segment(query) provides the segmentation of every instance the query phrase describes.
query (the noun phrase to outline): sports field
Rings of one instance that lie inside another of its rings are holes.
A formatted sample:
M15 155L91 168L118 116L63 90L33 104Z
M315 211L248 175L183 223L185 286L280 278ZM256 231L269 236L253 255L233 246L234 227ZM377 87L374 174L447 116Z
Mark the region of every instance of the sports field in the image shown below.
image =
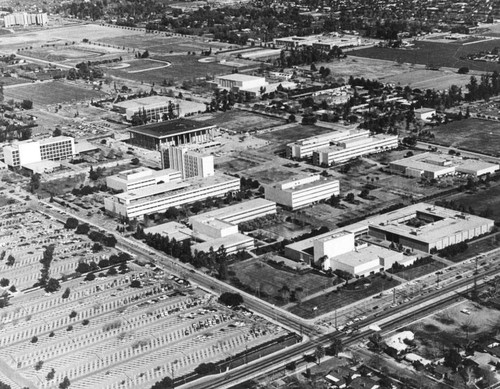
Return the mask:
M27 99L33 101L35 107L43 106L53 104L64 104L96 98L104 97L106 95L102 92L85 88L70 84L67 84L61 81L52 81L54 82L37 83L10 88L4 90L5 98L8 99L22 100Z
M462 75L450 70L444 71L435 71L423 69L417 69L415 70L406 72L390 76L378 78L385 83L391 83L403 86L407 85L413 88L418 88L423 90L430 89L436 89L440 90L447 89L452 85L463 87L470 82L470 75Z
M226 74L228 70L226 66L215 63L200 63L198 60L201 56L183 55L175 56L155 56L147 60L151 64L152 60L156 60L172 64L168 67L161 67L161 62L151 66L151 70L131 73L131 69L127 67L116 69L116 65L112 65L104 71L108 74L118 77L146 83L160 85L166 79L172 79L177 82L185 80L192 80L195 78L222 74ZM135 67L136 60L126 61ZM146 60L137 60L137 63L142 63Z
M424 41L417 41L414 46L407 49L395 49L374 47L363 49L350 51L348 55L352 56L365 57L393 61L398 61L408 63L428 65L429 64L440 67L445 67L458 68L466 65L470 70L489 71L500 70L500 64L465 60L461 60L460 57L472 53L476 53L482 51L491 50L500 45L500 40L496 39L494 40L482 41L472 44L465 45L456 42L450 43L443 43Z
M439 126L431 130L435 137L434 142L444 145L460 148L467 150L485 153L496 156L500 156L500 150L498 146L500 143L500 135L499 124L493 121L472 118L460 121L457 121L444 125Z

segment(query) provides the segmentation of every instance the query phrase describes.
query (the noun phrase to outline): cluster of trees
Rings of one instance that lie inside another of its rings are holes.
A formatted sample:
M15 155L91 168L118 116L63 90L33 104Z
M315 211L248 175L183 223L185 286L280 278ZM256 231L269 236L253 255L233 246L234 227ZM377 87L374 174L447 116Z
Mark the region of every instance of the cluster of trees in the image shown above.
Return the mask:
M228 91L224 89L218 89L218 88L214 90L214 95L210 103L206 103L206 111L209 112L223 111L224 112L231 109L238 100L239 102L239 96L232 91Z
M148 50L145 50L143 53L137 52L136 51L135 58L142 58L144 59L149 58L149 54L150 55Z
M40 263L42 263L42 266L40 278L38 281L37 286L44 287L47 292L53 292L59 289L58 285L54 281L50 282L52 280L49 276L50 266L53 259L54 250L56 245L52 244L47 246L44 251Z
M481 75L479 81L475 76L471 76L469 84L466 85L468 92L465 97L469 101L473 101L483 99L487 100L492 97L500 94L500 74L496 71L492 72L494 73Z
M220 296L218 300L219 302L220 303L230 307L235 307L241 305L244 301L242 296L238 293L223 292Z
M153 389L173 389L174 387L174 383L173 381L169 376L165 377L159 381L158 381L150 388Z
M243 222L239 224L239 230L243 232L247 232L256 230L260 228L264 228L270 225L275 225L281 221L281 217L276 214L272 215L267 215L250 220Z
M100 191L106 191L108 187L104 184L100 185L96 185L96 186L83 185L79 187L81 188L74 188L71 193L76 196L83 196L99 192Z
M421 257L417 259L411 264L406 266L402 265L397 262L395 262L391 268L387 271L393 274L409 269L425 265L433 262L432 256L428 256L426 257Z
M104 175L105 169L104 167L98 167L94 170L93 166L91 166L89 173L89 178L93 181L95 181L102 177Z
M76 68L71 68L68 72L66 78L70 80L82 79L92 81L95 79L99 79L104 77L104 72L98 67L89 65L88 62L82 62L78 64L77 63Z
M448 246L440 251L441 255L447 258L453 257L457 255L466 251L469 245L465 242L461 242L456 244ZM434 252L436 251L432 250L430 250Z
M288 51L282 50L279 59L276 60L276 65L283 67L291 67L299 65L311 65L318 62L328 62L336 58L339 58L344 55L342 49L335 45L331 50L324 50L309 46L302 46L298 48L293 48ZM329 72L328 74L323 77L329 76ZM325 67L323 72L326 72Z
M132 259L132 258L129 254L121 251L118 255L113 254L107 259L103 259L99 261L99 263L92 261L88 263L84 262L79 262L75 272L82 274L100 270L110 266L120 265L119 270L122 271L126 268L126 263Z

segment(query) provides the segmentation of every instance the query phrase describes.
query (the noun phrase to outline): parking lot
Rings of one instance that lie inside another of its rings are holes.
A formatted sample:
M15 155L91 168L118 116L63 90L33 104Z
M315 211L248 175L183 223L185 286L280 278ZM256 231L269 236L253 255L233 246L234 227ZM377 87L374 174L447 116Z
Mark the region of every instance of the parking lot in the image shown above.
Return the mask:
M188 280L169 274L152 264L129 261L126 266L122 265L114 275L107 273L108 268L94 271L96 279L86 282L82 276L62 283L59 292L47 293L41 289L13 293L9 306L0 310L0 359L11 370L5 374L14 382L28 381L38 388L57 387L66 375L70 380L72 388L145 388L166 376L178 378L191 372L202 363L230 359L237 354L283 335L287 331L245 310L233 310L218 303L215 296L191 284ZM89 263L117 253L116 248L93 254L90 249L92 243L86 235L78 235L50 217L31 210L25 211L25 205L8 205L0 208L0 242L5 258L0 263L0 272L19 290L31 287L39 278L44 247L53 242L58 241L50 269L50 277L60 278L61 274L73 274L80 261ZM14 265L8 265L6 259L11 253L15 258ZM54 378L47 381L46 376L54 368ZM62 298L68 287L69 295ZM19 242L15 248L10 242Z

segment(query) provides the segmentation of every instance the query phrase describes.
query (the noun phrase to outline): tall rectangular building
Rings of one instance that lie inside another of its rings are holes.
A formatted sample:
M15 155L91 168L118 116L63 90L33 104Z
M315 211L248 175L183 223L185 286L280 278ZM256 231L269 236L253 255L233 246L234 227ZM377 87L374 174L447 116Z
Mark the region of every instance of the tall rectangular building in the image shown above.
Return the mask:
M162 169L172 169L180 171L182 179L193 177L208 177L214 175L214 159L212 155L206 155L195 151L189 147L180 147L170 146L161 149L161 157Z
M76 154L75 150L74 139L70 137L62 136L57 137L52 137L38 141L30 140L22 141L13 143L3 148L5 163L12 167L21 167L21 166L46 160L56 161L68 159L72 157Z

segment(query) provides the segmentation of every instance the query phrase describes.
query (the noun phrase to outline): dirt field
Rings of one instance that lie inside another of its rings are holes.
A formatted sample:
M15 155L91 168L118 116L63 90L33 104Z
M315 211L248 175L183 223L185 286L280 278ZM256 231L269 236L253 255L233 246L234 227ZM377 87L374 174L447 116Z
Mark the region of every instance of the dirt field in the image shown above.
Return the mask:
M32 100L35 106L42 106L61 103L67 104L73 102L103 97L105 94L101 92L58 81L52 82L38 83L12 88L4 89L5 98L19 100L28 99Z
M439 144L461 148L467 150L481 152L496 156L500 156L500 150L498 146L500 143L500 137L499 124L492 121L472 118L451 123L433 128L431 131L435 136L434 142Z
M256 135L256 137L271 141L283 145L294 142L300 139L306 138L326 133L331 132L331 129L320 127L305 125L298 124L289 128L272 131L261 134Z
M481 51L490 50L499 45L500 40L491 40L489 41L483 41L473 44L464 45L456 42L442 43L423 41L416 42L414 46L408 49L395 49L375 47L351 51L348 55L363 57L425 65L431 64L435 66L444 67L458 68L462 66L467 66L470 70L489 71L500 70L500 64L463 60L460 57L470 53L476 53Z
M449 70L436 71L421 69L381 78L378 78L385 83L392 83L403 86L409 85L413 88L426 89L439 89L437 90L447 89L452 85L463 87L470 82L470 75L461 75Z
M291 171L277 168L273 167L273 168L257 171L252 171L251 176L256 179L261 183L265 184L269 184L274 183L292 178L295 174Z
M159 53L163 54L171 52L181 52L196 51L199 55L202 50L205 51L211 48L213 52L220 49L224 49L236 46L225 43L211 41L197 37L192 36L178 37L167 36L160 34L143 34L124 37L119 36L105 37L100 37L99 42L141 50L147 50L153 53Z
M204 121L208 125L216 125L222 128L225 128L231 131L235 131L241 133L252 131L256 131L277 126L285 123L285 121L280 119L247 111L235 110L225 112L221 112L214 115L213 119L209 119Z

